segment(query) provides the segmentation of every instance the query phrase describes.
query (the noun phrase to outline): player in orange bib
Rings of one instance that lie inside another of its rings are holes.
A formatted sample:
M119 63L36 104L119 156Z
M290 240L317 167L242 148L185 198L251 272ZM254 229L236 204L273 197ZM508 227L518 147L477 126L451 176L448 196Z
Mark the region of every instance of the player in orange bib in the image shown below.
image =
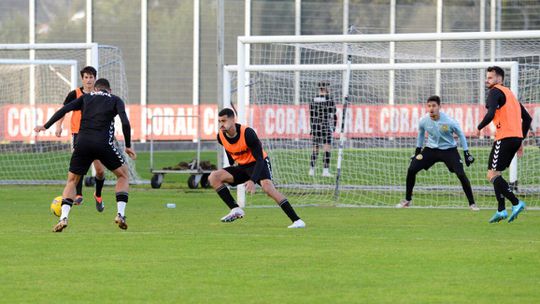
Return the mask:
M94 91L94 85L96 81L97 73L96 69L91 66L85 66L80 72L83 86L71 91L67 96L63 104L64 106L82 96L86 94ZM96 189L94 195L94 197L96 204L96 208L98 212L102 212L104 209L104 204L102 198L102 190L105 180L105 167L98 159L93 162L96 173L95 179ZM71 121L72 145L74 150L77 141L81 120L81 110L72 111ZM74 205L79 205L83 202L82 185L84 177L82 175L76 187L76 197L74 201ZM55 133L57 137L61 137L62 129L62 125L64 118L63 116L56 124L56 131Z
M498 205L498 210L489 221L491 223L498 222L508 217L505 205L505 197L512 202L512 213L508 219L508 223L514 221L517 217L519 213L525 209L525 203L516 197L506 181L501 174L510 164L517 151L522 148L522 141L526 137L532 121L531 117L524 107L517 99L510 89L503 86L504 76L504 70L497 66L487 68L486 79L486 86L489 90L486 102L487 113L478 126L477 136L480 136L480 131L492 121L496 127L495 139L489 156L487 178L493 185Z
M246 126L235 123L235 115L233 110L227 108L219 111L219 129L217 139L224 148L231 166L218 170L212 172L209 177L209 182L221 198L231 210L228 214L221 219L222 222L231 222L244 217L244 210L238 205L225 184L233 185L246 184L246 192L255 193L255 183L259 184L265 193L271 197L282 209L293 223L287 228L305 228L305 223L298 216L285 196L276 189L272 181L272 174L270 160L254 130Z

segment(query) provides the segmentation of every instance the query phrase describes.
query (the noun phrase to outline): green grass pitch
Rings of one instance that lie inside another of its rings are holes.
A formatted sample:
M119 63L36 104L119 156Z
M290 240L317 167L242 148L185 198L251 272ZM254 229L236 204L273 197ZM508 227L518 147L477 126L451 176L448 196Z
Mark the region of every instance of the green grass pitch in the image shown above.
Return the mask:
M309 226L305 229L292 230L285 227L290 223L279 208L247 208L245 218L233 223L221 223L218 219L228 211L212 190L150 189L148 185L132 188L127 210L129 229L124 232L113 224L115 209L113 187L105 187L106 211L102 214L97 213L90 198L92 189L85 187L86 203L72 209L68 228L62 233L52 233L51 229L57 219L48 210L50 201L61 192L61 186L0 186L2 225L0 229L0 302L5 303L446 303L538 303L540 299L540 215L538 211L527 210L513 223L487 224L493 210L485 210L475 213L465 210L345 208L327 207L300 207L296 209ZM166 203L176 203L177 209L166 209Z

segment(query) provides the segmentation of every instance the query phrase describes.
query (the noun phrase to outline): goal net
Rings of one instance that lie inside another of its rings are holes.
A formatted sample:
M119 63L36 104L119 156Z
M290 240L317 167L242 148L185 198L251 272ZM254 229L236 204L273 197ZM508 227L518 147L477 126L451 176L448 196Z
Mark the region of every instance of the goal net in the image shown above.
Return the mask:
M242 37L239 44L239 65L232 70L243 71L247 73L232 73L229 82L237 91L235 96L240 102L233 104L238 110L240 120L255 128L271 159L274 180L280 190L296 204L339 204L373 206L393 206L405 197L405 179L410 159L416 146L418 122L426 112L425 101L431 95L441 95L442 110L458 121L466 135L471 153L477 161L465 170L471 182L477 204L483 207L495 207L492 185L486 180L487 160L493 141L494 129L492 125L480 138L475 135L476 127L485 114L485 94L484 78L486 67L497 64L506 70L505 84L514 91L533 117L533 129L525 143L525 154L505 173L507 179L517 185L517 193L531 206L539 206L540 173L539 128L538 120L540 113L540 57L537 52L540 42L538 32L530 32L531 38L511 34L489 41L488 33L464 33L451 36L428 34L320 36ZM467 201L457 176L449 172L443 163L437 163L430 170L418 172L413 195L413 205L418 206L441 207L466 207ZM313 150L313 129L331 131L330 177L323 176L322 171L325 154L321 141L313 177L309 173ZM335 102L337 121L322 119L309 110L319 93L320 81L328 84L329 100ZM260 196L247 196L247 204L259 204L268 200ZM340 157L339 140L341 133L344 139ZM463 157L461 145L457 139L460 156ZM348 91L348 101L342 96Z
M93 44L0 44L0 112L0 168L0 184L23 184L61 183L65 181L71 153L71 135L69 125L70 113L64 120L62 137L55 137L55 126L37 136L33 130L36 125L45 123L62 104L69 91L81 85L79 71L85 65L92 65L98 68L98 78L108 78L115 94L128 103L127 81L121 51L116 47ZM140 177L136 174L134 162L125 155L130 168L131 182L140 182ZM108 171L106 178L110 180L116 178ZM123 140L118 142L123 146ZM117 127L117 132L122 129Z

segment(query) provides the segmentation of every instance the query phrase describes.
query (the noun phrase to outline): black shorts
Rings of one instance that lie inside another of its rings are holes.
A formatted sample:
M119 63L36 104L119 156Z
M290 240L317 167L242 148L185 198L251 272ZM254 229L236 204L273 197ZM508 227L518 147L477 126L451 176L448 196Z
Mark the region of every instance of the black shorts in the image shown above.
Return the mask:
M512 160L514 156L520 147L523 139L516 137L509 138L505 138L498 140L494 142L489 156L488 165L488 170L502 171L509 167Z
M313 144L326 144L331 145L332 143L333 138L333 134L332 130L320 129L318 130L314 130L311 132Z
M465 174L462 161L458 152L457 148L452 148L444 150L438 149L433 149L426 146L411 162L409 168L417 172L423 169L427 170L437 162L444 162L449 171L455 173L459 175Z
M234 182L229 184L232 186L235 186L246 182L251 179L251 177L255 168L255 162L250 165L244 166L230 166L223 169L233 176ZM264 159L265 164L262 169L258 180L254 182L260 185L260 181L266 179L272 180L272 170L270 160L268 157Z
M114 145L112 141L102 141L104 140L97 141L89 139L83 136L79 135L75 144L74 151L71 158L69 170L71 172L78 175L85 175L95 159L100 160L103 165L108 169L112 171L122 166L126 162L118 149Z

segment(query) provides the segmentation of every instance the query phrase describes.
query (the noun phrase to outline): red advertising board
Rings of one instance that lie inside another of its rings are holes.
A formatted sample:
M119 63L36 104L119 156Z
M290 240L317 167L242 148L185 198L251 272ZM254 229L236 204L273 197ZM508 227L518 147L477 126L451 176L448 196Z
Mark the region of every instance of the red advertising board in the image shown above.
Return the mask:
M127 110L132 128L132 138L137 141L142 138L160 140L192 140L197 138L197 130L201 131L200 138L207 140L214 140L218 129L217 116L218 110L216 105L201 105L197 116L197 108L192 105L149 105L142 111L140 105L128 105ZM345 130L348 137L364 138L377 137L415 137L419 120L426 112L425 105L353 105L348 108L345 124ZM260 138L308 138L310 130L308 105L252 105L248 110L248 124L256 130ZM36 137L33 131L35 125L44 124L59 107L51 104L33 107L28 105L5 105L0 107L1 119L0 139L4 141L28 141L32 139L45 140L70 140L69 124L69 113L64 121L62 137L54 136L55 126ZM484 105L468 104L444 104L441 110L458 121L467 136L473 136L477 126L485 114ZM533 119L533 129L540 133L540 103L526 105ZM340 105L337 109L338 121L336 131L336 138L340 132L342 112ZM116 126L117 136L121 139L121 125L117 117ZM483 134L492 136L494 129L491 125ZM146 127L142 130L143 116Z

